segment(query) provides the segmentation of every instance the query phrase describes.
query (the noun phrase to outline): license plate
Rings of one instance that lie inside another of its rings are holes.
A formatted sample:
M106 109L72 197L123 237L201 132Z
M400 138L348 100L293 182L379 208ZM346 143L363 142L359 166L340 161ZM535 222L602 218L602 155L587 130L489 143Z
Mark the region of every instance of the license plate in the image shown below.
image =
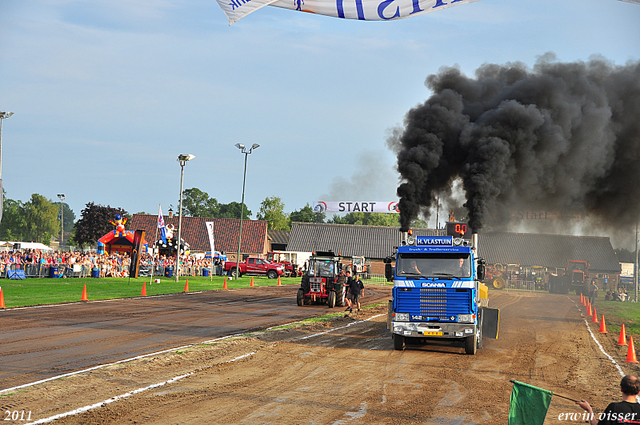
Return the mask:
M428 336L442 336L443 334L443 332L441 331L423 331L423 335Z

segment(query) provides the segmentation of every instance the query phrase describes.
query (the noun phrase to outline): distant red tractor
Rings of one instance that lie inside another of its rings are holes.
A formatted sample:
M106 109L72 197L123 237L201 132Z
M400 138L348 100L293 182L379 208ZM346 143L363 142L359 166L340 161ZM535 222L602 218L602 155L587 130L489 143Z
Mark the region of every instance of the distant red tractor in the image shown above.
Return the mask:
M562 276L555 276L553 275L549 277L549 293L556 293L565 294L572 290L576 292L576 294L583 293L588 293L588 279L589 273L588 269L589 265L586 261L568 260L567 268Z
M288 256L286 253L274 252L267 252L267 260L272 263L281 264L284 268L284 273L286 277L295 277L297 274L297 264L291 263L293 262L288 261Z

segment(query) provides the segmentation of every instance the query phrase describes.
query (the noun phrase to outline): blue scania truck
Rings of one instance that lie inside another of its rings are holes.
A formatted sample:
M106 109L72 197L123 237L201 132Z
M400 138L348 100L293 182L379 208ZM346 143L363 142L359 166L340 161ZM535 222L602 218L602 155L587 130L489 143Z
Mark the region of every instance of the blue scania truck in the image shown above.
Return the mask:
M477 256L477 234L468 239L451 236L412 236L411 232L405 232L402 243L397 249L395 255L385 260L387 278L395 283L392 292L393 298L389 303L389 311L387 325L392 334L395 350L402 350L412 343L425 343L437 339L456 340L464 344L466 354L475 354L477 349L482 347L483 338L498 338L499 310L488 308L488 288L480 282L484 278L485 262ZM395 269L391 264L395 259Z

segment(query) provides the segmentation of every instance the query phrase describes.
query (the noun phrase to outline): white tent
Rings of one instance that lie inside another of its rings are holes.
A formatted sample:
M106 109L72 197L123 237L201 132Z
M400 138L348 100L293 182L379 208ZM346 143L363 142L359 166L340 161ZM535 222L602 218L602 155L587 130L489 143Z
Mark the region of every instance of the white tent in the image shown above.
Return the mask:
M52 251L53 249L48 246L41 243L28 242L6 241L0 241L0 251L9 251L13 250L14 244L19 243L22 250L31 249L47 251Z

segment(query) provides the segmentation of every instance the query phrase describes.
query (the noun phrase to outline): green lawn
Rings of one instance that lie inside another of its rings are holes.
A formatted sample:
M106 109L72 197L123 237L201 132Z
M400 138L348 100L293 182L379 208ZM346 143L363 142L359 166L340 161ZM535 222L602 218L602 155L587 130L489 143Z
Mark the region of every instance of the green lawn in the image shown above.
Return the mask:
M87 295L89 300L98 300L141 296L143 282L146 282L146 291L148 296L173 293L179 293L184 291L187 280L190 292L209 290L222 290L224 283L224 277L199 277L181 277L177 284L174 278L159 277L160 283L150 284L150 278L139 278L135 279L121 278L30 278L22 280L2 279L0 283L6 308L80 301L84 285L87 285ZM226 279L228 289L250 287L251 276L244 276L237 280ZM265 277L253 277L255 286L270 286L277 285L277 279L269 279ZM281 278L281 284L300 284L300 278Z
M627 337L634 336L634 343L640 342L640 303L628 302L606 301L601 297L595 301L596 312L599 321L604 313L607 330L610 334L619 335L622 323L624 323Z

